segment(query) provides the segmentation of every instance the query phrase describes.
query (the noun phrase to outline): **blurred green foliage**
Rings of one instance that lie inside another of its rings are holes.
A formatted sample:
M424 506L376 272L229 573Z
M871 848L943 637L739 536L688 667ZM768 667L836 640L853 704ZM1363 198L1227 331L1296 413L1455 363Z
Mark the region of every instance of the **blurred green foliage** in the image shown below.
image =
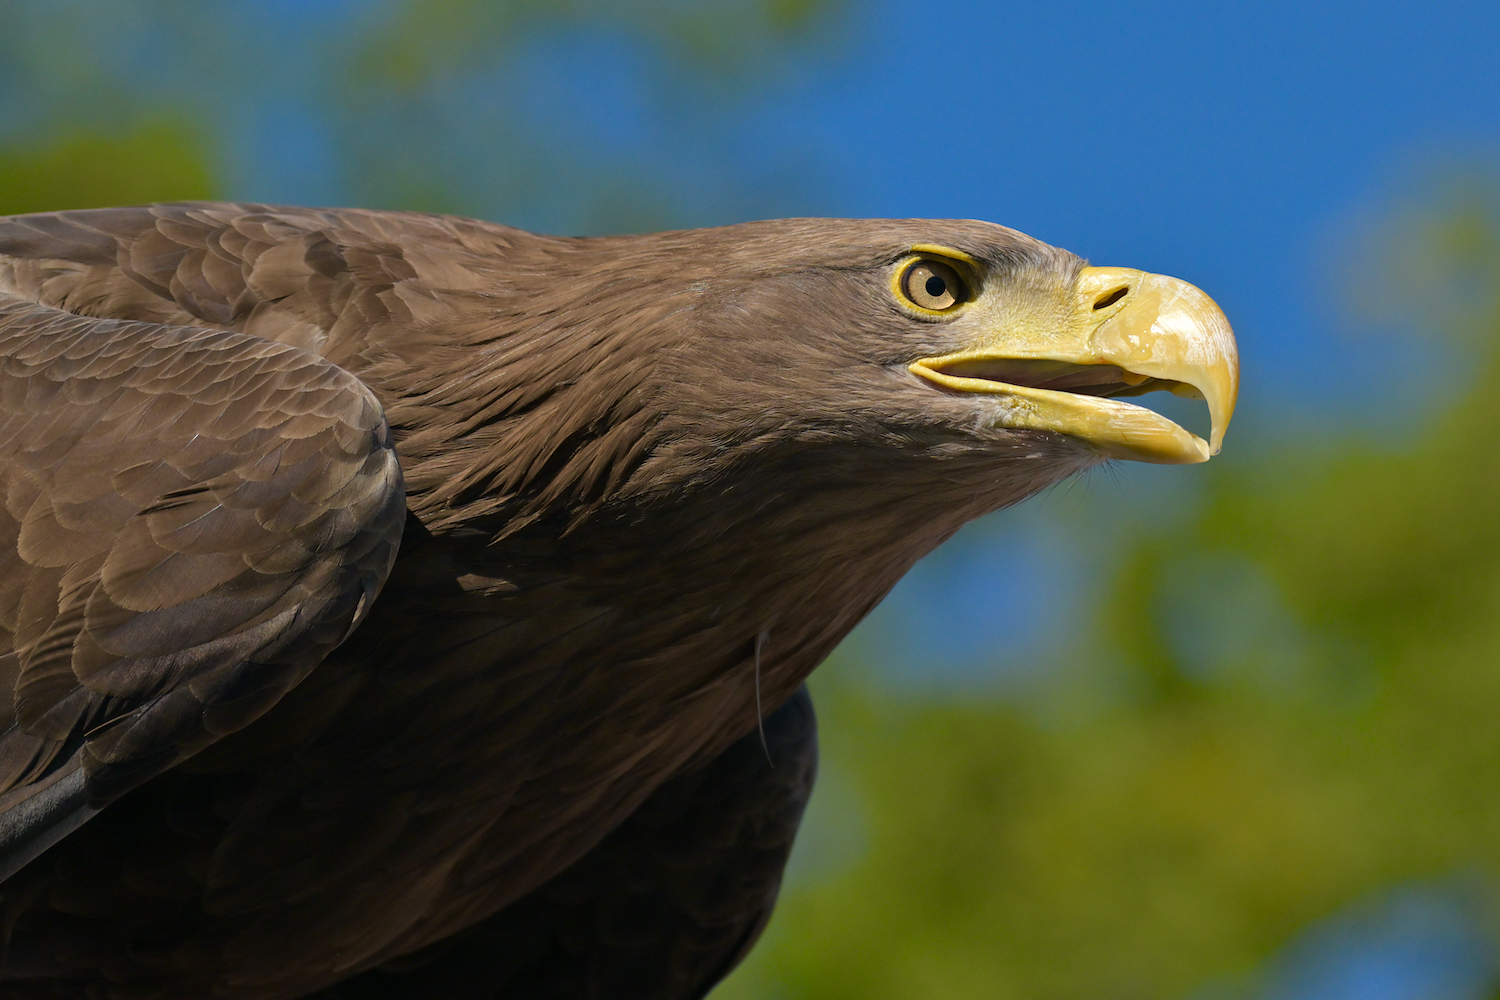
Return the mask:
M760 199L783 199L813 182L802 162L767 163L765 179L738 173L724 164L748 160L722 130L726 110L750 93L773 85L801 45L826 44L839 0L724 0L711 4L672 0L404 0L339 41L334 58L341 71L327 88L337 145L350 168L345 182L361 205L482 215L532 229L570 233L639 232L765 215ZM601 66L639 70L614 90L579 101L580 56L592 72ZM618 130L618 121L650 120L654 141L643 147ZM483 82L484 100L464 88Z
M155 163L122 159L112 179L94 175L79 182L101 193L135 178L117 197L95 196L89 203L182 197L190 185L164 182L172 158L197 161L214 196L305 204L345 204L466 214L551 232L592 233L652 230L779 213L769 208L815 183L797 155L746 157L736 146L724 109L775 83L798 50L827 43L839 0L728 0L708 5L682 0L311 0L255 5L218 0L0 0L0 149L12 152L6 185L48 195L17 163L34 160L76 174L109 161L85 147L95 141L122 142L131 156L152 151L132 136L171 132ZM52 203L31 194L3 208L83 204L71 196ZM650 121L650 143L615 123Z
M205 199L215 194L205 153L190 130L169 124L149 123L135 130L121 133L81 134L31 147L0 149L0 214L141 204L162 201Z
M1393 884L1467 873L1492 897L1500 855L1500 458L1490 435L1500 422L1500 253L1500 204L1461 184L1424 209L1397 213L1365 273L1384 273L1388 307L1404 306L1433 332L1479 346L1471 386L1437 422L1400 451L1365 440L1310 439L1243 462L1210 463L1208 499L1190 522L1138 534L1122 561L1098 630L1097 648L1043 694L1045 704L899 699L860 682L861 664L846 656L814 680L828 764L863 800L869 850L852 868L791 885L762 948L715 996L836 1000L1177 998L1216 982L1219 996L1260 996L1267 959L1308 925ZM1095 693L1070 711L1069 691Z
M679 0L514 0L505 4L486 0L408 0L361 44L356 62L365 83L382 82L410 89L457 70L493 63L497 55L543 31L620 29L640 34L678 58L711 68L716 74L751 64L753 57L802 27L829 4L824 0L733 0L707 5Z

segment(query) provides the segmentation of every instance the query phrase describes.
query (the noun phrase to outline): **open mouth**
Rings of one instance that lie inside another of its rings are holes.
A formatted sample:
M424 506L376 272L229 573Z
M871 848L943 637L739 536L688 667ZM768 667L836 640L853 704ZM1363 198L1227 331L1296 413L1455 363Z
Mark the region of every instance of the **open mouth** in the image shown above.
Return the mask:
M1112 399L1156 394L1149 402L1123 403L1118 405L1141 407L1178 426L1195 438L1202 440L1210 437L1211 421L1203 393L1195 386L1178 380L1135 373L1117 365L1105 363L1082 364L1048 359L1011 358L967 359L929 363L930 370L951 379L986 383L989 391L1020 388Z
M1114 364L1081 364L1043 359L972 359L930 364L932 370L954 378L984 380L1008 385L1102 397L1136 396L1159 391L1200 400L1205 398L1197 388L1184 382L1134 373Z
M1001 422L1014 428L1056 431L1088 440L1112 457L1169 464L1204 462L1213 452L1204 423L1210 414L1197 412L1203 404L1186 401L1206 399L1200 388L1182 380L1141 374L1108 362L1080 363L1049 359L966 356L924 359L909 366L920 378L953 392L1005 399ZM1172 404L1171 396L1188 397L1176 406L1160 406L1172 415L1118 398L1138 396L1149 393L1165 393L1154 400Z

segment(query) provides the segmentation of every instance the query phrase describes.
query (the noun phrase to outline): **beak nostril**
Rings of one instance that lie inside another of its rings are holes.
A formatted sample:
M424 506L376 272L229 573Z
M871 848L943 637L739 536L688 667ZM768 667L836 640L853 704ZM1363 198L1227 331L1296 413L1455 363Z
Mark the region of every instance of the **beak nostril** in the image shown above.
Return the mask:
M1129 286L1121 286L1110 291L1102 295L1094 304L1093 309L1098 310L1105 308L1115 303L1128 294L1130 290Z

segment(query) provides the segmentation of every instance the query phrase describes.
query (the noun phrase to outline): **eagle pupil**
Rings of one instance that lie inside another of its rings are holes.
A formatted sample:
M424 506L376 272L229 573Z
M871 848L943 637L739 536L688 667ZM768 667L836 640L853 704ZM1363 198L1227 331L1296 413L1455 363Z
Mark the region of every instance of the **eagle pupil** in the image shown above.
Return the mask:
M946 281L941 277L934 275L925 280L925 289L928 295L937 298L942 296L946 290Z

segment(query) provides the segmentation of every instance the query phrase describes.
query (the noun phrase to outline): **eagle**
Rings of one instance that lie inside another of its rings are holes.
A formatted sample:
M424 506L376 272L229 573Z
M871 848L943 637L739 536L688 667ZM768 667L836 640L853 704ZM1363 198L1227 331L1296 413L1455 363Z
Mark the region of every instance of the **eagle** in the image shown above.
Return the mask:
M374 1000L378 998L702 998L747 952L768 920L816 768L816 724L803 680L916 561L968 522L1109 459L1194 464L1217 452L1237 398L1237 348L1223 312L1199 289L1171 277L1100 266L996 224L974 221L794 219L645 235L563 239L461 218L398 212L186 203L0 218L0 928L0 997ZM1160 390L1205 399L1213 426L1208 441L1124 397Z

